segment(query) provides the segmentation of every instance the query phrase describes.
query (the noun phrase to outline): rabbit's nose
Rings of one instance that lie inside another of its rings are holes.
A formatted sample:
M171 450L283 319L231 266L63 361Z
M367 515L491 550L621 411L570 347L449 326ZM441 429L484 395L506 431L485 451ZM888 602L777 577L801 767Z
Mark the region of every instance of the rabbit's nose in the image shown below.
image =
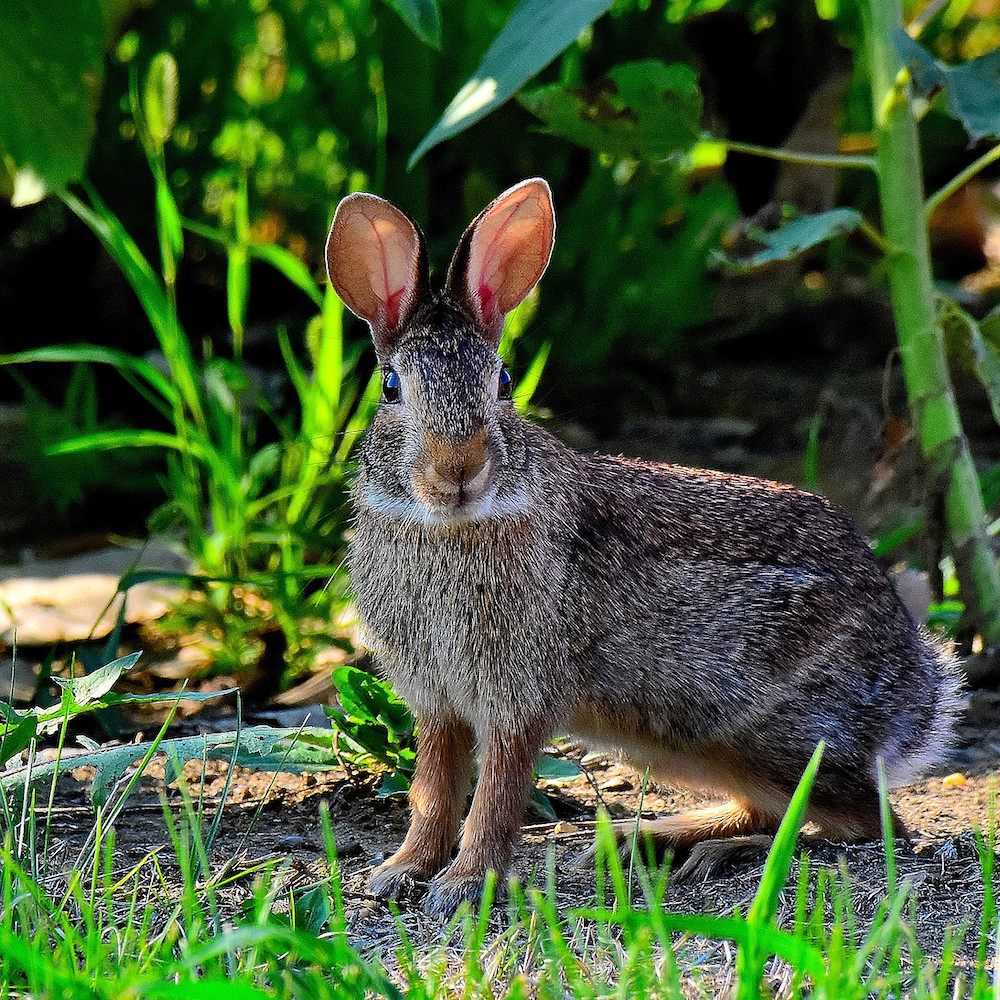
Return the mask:
M456 499L460 501L476 499L484 493L489 479L490 463L486 430L482 429L464 440L453 442L436 439L427 442L424 475L427 485L445 502Z

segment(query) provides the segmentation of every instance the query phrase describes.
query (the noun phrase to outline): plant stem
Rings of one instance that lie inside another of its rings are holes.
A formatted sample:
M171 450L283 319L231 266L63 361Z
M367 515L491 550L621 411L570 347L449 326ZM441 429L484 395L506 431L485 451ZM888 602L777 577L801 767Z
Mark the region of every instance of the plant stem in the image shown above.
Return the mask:
M718 142L725 147L727 151L749 154L786 162L817 166L827 166L835 168L876 169L876 158L871 156L826 154L814 152L802 152L727 140L720 140L708 136L711 142Z
M878 183L885 235L889 248L887 267L903 370L918 440L927 463L932 509L934 496L943 496L945 526L969 619L990 646L1000 642L1000 572L986 532L986 515L977 474L961 424L949 376L936 309L923 200L921 167L916 123L909 100L908 75L904 73L892 43L892 31L902 27L901 0L864 0L861 6L873 105Z
M1000 144L997 144L965 168L927 199L925 206L925 215L928 221L935 209L963 185L986 167L1000 158Z

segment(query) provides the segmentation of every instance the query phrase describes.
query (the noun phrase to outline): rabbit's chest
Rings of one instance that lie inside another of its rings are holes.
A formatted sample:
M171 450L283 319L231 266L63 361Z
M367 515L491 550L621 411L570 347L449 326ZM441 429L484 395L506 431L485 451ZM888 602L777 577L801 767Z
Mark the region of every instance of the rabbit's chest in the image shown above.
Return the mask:
M472 721L510 711L513 704L530 702L539 683L529 666L537 661L540 646L552 645L543 623L550 618L552 595L545 593L552 581L537 571L537 559L525 558L525 547L493 532L462 532L453 537L436 537L422 532L388 531L359 523L349 556L352 580L366 641L401 694L416 711L439 711L446 707Z

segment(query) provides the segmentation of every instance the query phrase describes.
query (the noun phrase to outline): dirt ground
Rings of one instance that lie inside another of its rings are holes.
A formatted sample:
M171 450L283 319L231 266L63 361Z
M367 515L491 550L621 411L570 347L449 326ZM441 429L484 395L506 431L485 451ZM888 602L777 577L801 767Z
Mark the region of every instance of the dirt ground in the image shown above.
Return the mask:
M362 951L393 966L400 928L388 907L365 893L366 872L398 847L408 823L405 800L377 797L377 778L341 770L307 775L271 774L237 768L210 859L217 873L225 866L229 874L217 895L225 912L235 912L249 896L262 864L275 863L282 888L304 888L328 874L319 814L323 801L329 807L343 876L344 897L353 940ZM950 929L972 928L959 955L960 964L975 962L976 932L983 908L983 884L974 830L986 830L995 801L1000 749L1000 695L981 691L975 695L956 760L964 770L929 778L915 787L894 792L891 801L916 838L910 843L897 841L899 877L912 885L914 927L924 953L939 956ZM555 824L527 816L512 872L523 885L544 887L551 866L559 913L595 902L594 869L580 859L592 840L596 806L602 804L614 818L634 815L642 793L642 777L612 758L584 755L584 749L565 741L555 747L558 754L585 763L586 772L573 779L541 783L559 818ZM760 849L732 857L715 870L669 884L664 903L669 912L688 913L746 911L761 878L765 853ZM117 823L115 865L122 874L155 850L165 871L171 872L173 852L162 814L162 768L153 765ZM873 916L886 891L885 858L881 843L838 845L803 835L800 848L810 856L813 875L821 866L847 872L860 925ZM50 824L49 871L73 865L92 826L88 769L79 767L63 780ZM401 923L415 948L430 955L442 942L442 921L423 914L415 900L402 903ZM704 980L715 990L732 974L732 949L703 942L687 942ZM702 797L652 784L642 798L643 815L679 810ZM205 778L206 828L218 807L227 768L210 762ZM778 918L792 920L797 861ZM492 920L498 934L508 921L504 907L496 907ZM190 763L185 771L196 790L202 767ZM175 785L165 795L179 813L179 795Z

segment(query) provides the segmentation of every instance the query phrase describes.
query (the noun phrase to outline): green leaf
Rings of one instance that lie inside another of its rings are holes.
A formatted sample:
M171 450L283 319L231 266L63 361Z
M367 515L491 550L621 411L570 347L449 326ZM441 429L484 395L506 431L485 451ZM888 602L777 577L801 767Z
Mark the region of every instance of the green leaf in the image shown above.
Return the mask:
M426 44L436 49L441 48L441 19L437 0L385 0L387 6L394 10L419 39Z
M270 264L294 284L304 291L319 308L323 305L323 294L306 265L290 251L275 244L258 244L250 243L248 248L251 255Z
M537 761L535 770L538 778L553 780L574 778L582 773L581 768L575 762L543 753Z
M120 676L134 666L141 656L141 652L135 652L119 658L82 677L69 679L54 677L53 681L72 695L79 707L85 706L109 692Z
M951 116L962 123L974 142L986 136L1000 137L1000 48L959 65L949 66L938 61L903 29L895 29L893 40L900 58L910 69L915 87L926 94L940 88L945 91L948 110Z
M299 773L330 769L338 765L334 749L335 734L331 730L314 728L294 729L274 729L264 726L244 728L240 731L238 752L234 754L238 735L234 732L161 740L158 750L167 754L164 780L168 783L176 777L175 763L206 758L221 760L260 770ZM133 764L141 760L153 745L152 741L75 754L64 754L61 761L35 762L29 775L32 785L50 779L58 764L62 769L87 765L96 768L90 800L99 805L106 801L111 789ZM0 789L7 790L23 787L28 771L26 765L0 773Z
M427 150L462 131L508 100L525 82L545 67L577 38L581 32L610 7L612 0L521 0L483 58L475 73L457 93L440 119L420 143L410 158L409 167L413 166Z
M0 78L3 82L3 98L0 102L0 149L19 169L30 168L49 190L59 190L82 178L95 131L95 118L103 77L103 55L106 32L105 18L100 0L76 0L72 3L55 3L50 0L21 0L0 4Z
M12 354L0 355L0 365L22 364L39 362L92 363L109 364L124 374L133 373L142 379L166 401L172 404L179 400L176 388L169 378L148 362L122 351L86 344L37 348Z
M642 60L617 66L593 83L577 86L552 84L522 94L519 101L545 123L549 131L598 152L608 153L615 157L642 160L661 160L688 149L699 139L702 102L696 71L684 64L667 65L658 60Z
M111 450L119 448L146 447L163 447L205 458L205 451L201 443L164 432L136 429L123 429L114 431L96 432L61 441L49 448L46 454L55 455L97 450Z
M814 246L839 236L851 233L863 224L863 217L854 209L838 208L827 212L799 217L772 231L751 229L748 235L758 242L763 243L765 248L749 257L736 260L729 258L720 258L725 262L741 270L761 266L767 263L793 258Z
M38 730L38 724L36 719L30 715L17 721L17 715L14 722L4 722L2 735L0 735L0 768L4 767L7 762L27 748L32 740L36 738Z

